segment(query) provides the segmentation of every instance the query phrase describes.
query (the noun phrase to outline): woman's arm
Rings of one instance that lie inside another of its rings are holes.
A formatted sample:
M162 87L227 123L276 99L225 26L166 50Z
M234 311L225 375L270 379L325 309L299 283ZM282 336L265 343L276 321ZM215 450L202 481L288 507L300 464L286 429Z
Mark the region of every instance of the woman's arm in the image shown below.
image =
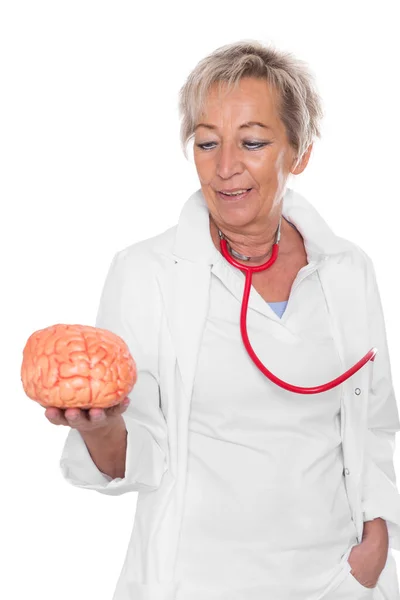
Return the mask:
M127 430L122 415L110 428L103 431L101 429L87 432L80 432L92 459L99 471L113 479L125 477L125 469L127 442Z
M122 416L127 433L122 429L116 430L105 439L86 436L85 441L77 430L71 429L65 443L60 462L61 471L69 483L87 489L92 489L104 494L117 495L132 491L152 491L158 488L168 465L168 428L161 406L161 393L158 377L158 344L161 307L153 265L141 242L116 254L111 262L101 296L95 326L114 332L126 342L137 367L137 381L129 395L130 404Z
M386 540L388 539L388 534L386 521L379 517L369 521L364 522L363 535L363 540L368 538L371 542Z

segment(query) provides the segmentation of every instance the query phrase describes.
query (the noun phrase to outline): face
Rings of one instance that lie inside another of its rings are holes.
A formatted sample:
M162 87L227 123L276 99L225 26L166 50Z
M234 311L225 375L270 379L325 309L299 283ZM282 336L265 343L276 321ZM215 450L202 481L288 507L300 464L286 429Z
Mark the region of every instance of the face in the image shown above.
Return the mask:
M284 125L279 118L276 93L265 80L247 77L240 80L238 88L227 93L224 84L220 96L217 83L211 87L206 98L204 109L196 124L194 142L194 159L202 191L213 219L218 226L230 231L255 233L275 215L279 218L281 202L289 175L302 172L307 164L311 145L296 168L296 154L293 148L289 145ZM249 190L238 196L225 196L222 191Z

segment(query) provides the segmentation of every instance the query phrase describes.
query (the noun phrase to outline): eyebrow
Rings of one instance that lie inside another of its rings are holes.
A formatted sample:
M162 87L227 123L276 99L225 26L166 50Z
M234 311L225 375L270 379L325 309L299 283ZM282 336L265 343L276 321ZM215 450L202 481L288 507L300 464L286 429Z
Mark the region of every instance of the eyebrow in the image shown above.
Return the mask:
M250 122L246 122L239 126L239 129L248 128L254 126L258 126L272 131L272 128L269 126L257 121L248 121ZM208 129L217 129L217 127L211 124L204 123L200 123L196 125L195 130L200 126L204 127Z

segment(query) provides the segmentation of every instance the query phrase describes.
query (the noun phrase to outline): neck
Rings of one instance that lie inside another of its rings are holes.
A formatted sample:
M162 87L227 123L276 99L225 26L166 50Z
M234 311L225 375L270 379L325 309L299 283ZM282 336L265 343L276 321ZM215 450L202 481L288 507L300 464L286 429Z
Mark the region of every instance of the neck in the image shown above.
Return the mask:
M229 247L235 251L251 259L246 261L234 256L236 260L245 264L257 265L262 264L271 256L273 246L275 242L281 214L280 214L269 222L268 226L256 234L246 234L237 231L231 230L223 225L218 225L210 215L210 233L215 246L220 251L220 245L221 241L219 236L218 229L222 232L227 240L229 252ZM283 229L286 233L286 222L282 217L281 224L281 241L284 242L282 238ZM280 253L283 248L279 240Z

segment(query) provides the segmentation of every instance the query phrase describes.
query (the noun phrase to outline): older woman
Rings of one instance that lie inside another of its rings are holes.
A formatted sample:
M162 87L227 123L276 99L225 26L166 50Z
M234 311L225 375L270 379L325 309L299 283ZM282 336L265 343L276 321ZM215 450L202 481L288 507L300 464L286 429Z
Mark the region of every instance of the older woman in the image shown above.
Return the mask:
M183 147L193 137L194 158L201 187L186 202L177 225L155 237L129 246L114 256L104 287L96 324L124 337L138 366L138 378L128 409L102 414L103 425L94 424L94 411L46 411L50 421L71 426L61 460L62 473L71 484L109 494L139 491L132 537L113 600L332 600L359 599L392 600L400 598L394 560L389 546L400 549L400 504L393 467L393 442L400 425L392 384L384 321L372 263L360 247L335 235L315 209L303 197L287 187L288 178L306 169L323 110L307 66L287 53L248 41L222 46L195 66L180 93ZM378 349L377 357L344 382L317 394L292 393L270 380L244 349L239 325L245 280L244 266L264 265L270 258L275 243L279 244L279 255L269 268L253 273L246 328L257 357L277 376L292 384L312 387L332 380L359 360L372 345ZM236 268L224 253L222 244L238 264Z

